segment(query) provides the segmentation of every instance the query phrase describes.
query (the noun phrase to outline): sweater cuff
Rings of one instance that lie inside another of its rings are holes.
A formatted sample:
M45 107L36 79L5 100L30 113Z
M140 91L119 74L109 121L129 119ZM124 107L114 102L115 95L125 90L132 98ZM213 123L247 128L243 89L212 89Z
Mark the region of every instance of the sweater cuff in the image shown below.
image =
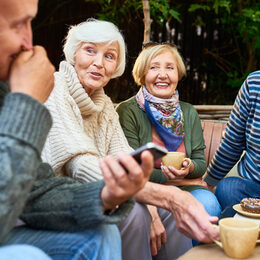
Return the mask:
M208 172L204 180L207 184L212 186L216 186L220 180L214 178L210 175L209 174Z
M190 179L199 178L203 176L203 175L206 171L206 165L205 163L205 167L202 168L201 163L199 164L196 160L192 160L194 167L194 168L193 172L188 174L186 177Z
M40 155L52 122L51 117L47 109L40 103L31 97L25 94L21 93L9 93L5 98L0 115L1 119L0 126L0 135L4 135L9 136L22 141L31 145Z
M72 209L73 215L74 215L79 226L83 228L89 225L88 223L93 223L93 225L102 223L113 224L118 224L124 220L128 215L133 207L134 203L134 199L131 199L122 204L115 210L114 210L112 214L106 215L104 209L101 198L101 192L104 186L104 181L97 181L99 182L85 183L78 187L74 194L74 202L72 202L72 205L77 205ZM89 211L90 207L93 209L91 213ZM93 207L93 203L96 203L96 207Z

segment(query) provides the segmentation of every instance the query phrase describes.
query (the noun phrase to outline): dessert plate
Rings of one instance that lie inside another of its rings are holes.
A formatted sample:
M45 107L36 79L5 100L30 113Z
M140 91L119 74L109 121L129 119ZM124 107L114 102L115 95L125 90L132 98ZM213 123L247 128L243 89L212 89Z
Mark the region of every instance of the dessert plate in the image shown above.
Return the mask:
M240 205L241 204L237 204L233 206L233 209L239 213L245 216L251 217L254 218L260 218L260 214L248 212L243 210L242 209Z

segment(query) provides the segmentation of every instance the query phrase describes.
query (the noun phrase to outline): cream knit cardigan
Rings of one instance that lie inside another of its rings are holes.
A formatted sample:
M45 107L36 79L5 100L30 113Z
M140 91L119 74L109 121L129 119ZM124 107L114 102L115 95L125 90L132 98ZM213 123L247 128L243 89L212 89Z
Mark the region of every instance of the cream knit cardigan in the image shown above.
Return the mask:
M103 178L99 165L99 159L107 155L112 155L114 158L119 151L131 152L132 148L128 144L119 122L118 115L115 110L111 100L104 92L103 88L95 91L91 97L86 93L78 78L74 67L65 61L61 61L59 71L55 73L55 86L49 98L45 104L50 111L53 119L53 125L47 139L42 155L43 160L48 162L53 168L58 176L68 176L83 182L89 182L101 179Z

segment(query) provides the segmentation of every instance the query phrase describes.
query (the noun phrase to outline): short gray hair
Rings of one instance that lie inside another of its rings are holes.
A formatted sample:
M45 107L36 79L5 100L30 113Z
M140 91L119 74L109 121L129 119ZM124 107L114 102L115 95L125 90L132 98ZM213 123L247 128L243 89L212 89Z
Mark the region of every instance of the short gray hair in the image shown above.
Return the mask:
M98 43L101 42L107 42L111 43L117 41L119 45L119 49L118 62L117 67L115 72L111 78L115 78L121 76L125 69L126 57L125 59L126 53L126 48L124 39L118 28L112 22L97 20L92 18L75 26L71 26L65 39L63 50L67 62L68 62L72 65L74 65L75 54L81 43L86 42Z

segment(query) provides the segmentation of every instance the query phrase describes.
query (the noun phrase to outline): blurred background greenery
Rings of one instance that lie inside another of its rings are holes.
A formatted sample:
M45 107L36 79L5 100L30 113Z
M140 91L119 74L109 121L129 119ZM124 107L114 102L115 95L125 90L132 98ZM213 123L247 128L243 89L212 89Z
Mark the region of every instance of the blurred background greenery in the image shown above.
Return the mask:
M233 104L236 95L247 74L260 68L260 4L258 0L201 0L197 1L187 0L150 0L150 16L153 21L151 25L151 40L158 42L171 42L176 44L185 61L187 68L187 77L179 83L178 88L181 100L194 104L217 104L224 105ZM91 17L110 21L116 24L123 34L127 44L127 66L124 75L117 79L112 80L105 88L106 93L117 103L134 95L139 90L132 78L131 71L135 60L142 47L144 30L143 15L143 5L142 0L40 0L38 16L33 22L34 38L34 43L44 45L51 60L58 70L59 62L64 59L62 51L63 40L67 33L69 26L83 21Z

